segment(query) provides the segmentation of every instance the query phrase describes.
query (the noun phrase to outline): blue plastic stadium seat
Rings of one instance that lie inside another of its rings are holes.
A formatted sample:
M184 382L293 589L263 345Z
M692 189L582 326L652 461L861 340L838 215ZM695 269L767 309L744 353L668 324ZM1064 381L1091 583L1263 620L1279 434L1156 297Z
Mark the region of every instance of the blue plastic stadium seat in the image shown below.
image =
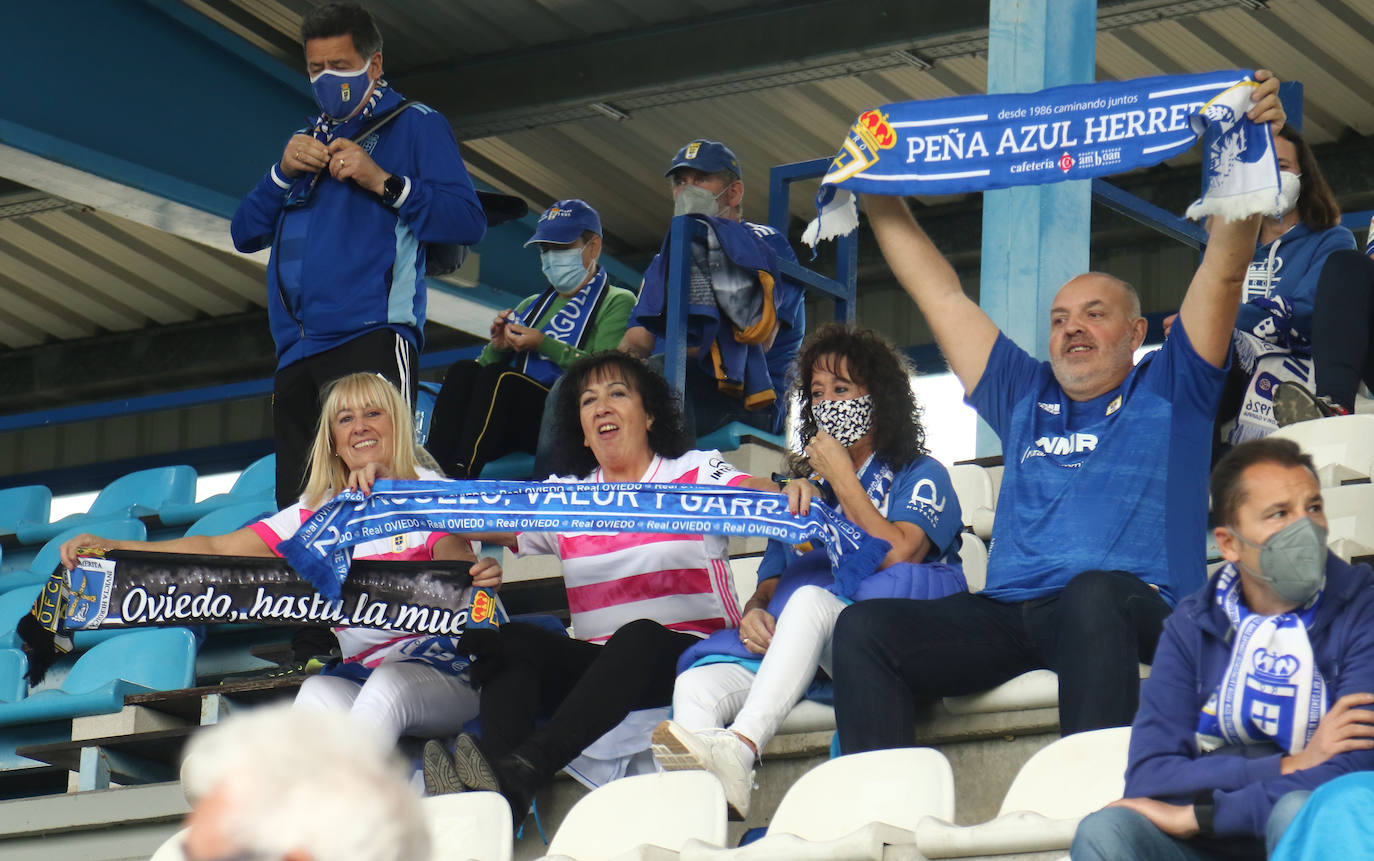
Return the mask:
M534 463L534 456L528 453L516 452L504 456L488 463L483 468L479 477L485 479L525 480L532 478Z
M158 517L164 524L173 525L191 523L220 508L245 502L265 500L275 508L274 502L275 486L275 453L258 459L244 469L228 492L211 496L199 502L177 503L167 503L158 509Z
M717 450L723 452L736 450L741 447L743 436L752 436L781 448L786 449L784 437L754 427L741 422L732 422L717 430L698 438L696 448L702 450Z
M25 653L16 648L0 648L0 704L19 702L25 697L28 687L26 677L28 670L28 662Z
M10 726L116 712L123 708L124 696L135 693L182 689L193 685L195 680L196 642L191 632L182 627L132 631L105 641L80 657L58 689L36 692L17 702L0 704L0 726Z
M40 485L31 485L0 490L0 534L6 535L16 533L21 525L45 525L49 522L51 498L51 492L48 487Z
M145 540L147 527L139 520L127 518L87 522L66 529L49 539L34 557L27 570L0 574L0 591L6 591L45 582L59 563L61 545L68 539L85 532L90 532L101 537L119 540Z
M49 524L21 526L16 532L21 543L29 544L45 542L59 533L75 527L90 531L88 524L118 518L136 518L157 514L159 509L170 504L189 504L194 502L197 474L191 466L171 466L133 472L117 479L101 490L86 514L74 514Z
M210 536L227 534L276 513L275 501L269 497L240 502L221 507L204 515L189 527L185 534L189 536Z
M426 443L436 400L441 386L436 383L423 381L418 384L416 407L414 421L417 438L416 442L422 446Z

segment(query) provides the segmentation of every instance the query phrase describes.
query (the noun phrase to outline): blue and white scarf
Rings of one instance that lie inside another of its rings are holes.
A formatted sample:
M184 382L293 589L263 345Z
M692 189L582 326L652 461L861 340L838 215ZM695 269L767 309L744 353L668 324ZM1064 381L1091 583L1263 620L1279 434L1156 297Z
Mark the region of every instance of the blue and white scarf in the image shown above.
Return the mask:
M482 531L597 531L764 537L795 543L816 539L825 547L833 563L837 584L858 584L890 550L888 542L868 535L822 502L813 501L807 518L788 514L786 496L743 488L667 483L620 483L554 484L502 481L383 481L376 482L370 495L347 490L323 506L278 548L295 570L328 598L336 598L350 567L354 545L388 535L421 530L455 533Z
M1244 71L1206 73L1054 87L1034 93L979 95L889 104L863 113L854 124L823 180L817 200L820 215L803 236L808 244L850 232L858 224L851 193L911 196L952 194L1098 177L1153 165L1188 150L1207 127L1205 199L1241 200L1246 192L1269 192L1266 203L1249 212L1268 211L1277 204L1278 172L1269 129L1246 121L1240 99L1248 100L1254 83ZM1229 184L1232 180L1246 184L1241 191ZM1204 110L1205 121L1194 120Z
M1252 612L1242 603L1241 580L1233 563L1226 564L1219 573L1214 599L1231 621L1233 636L1230 662L1218 686L1201 710L1195 739L1200 752L1205 753L1226 745L1248 745L1272 741L1291 755L1304 749L1329 707L1327 687L1315 661L1307 631L1321 598L1321 591L1298 611L1266 617Z
M541 329L545 335L571 347L582 348L588 333L588 327L598 311L608 280L606 272L602 267L596 275L564 304ZM525 351L516 362L515 369L544 384L551 385L562 373L562 368L537 351ZM520 325L529 328L535 326L540 318L560 295L551 285L523 312Z
M888 505L888 498L894 477L892 470L872 453L857 472L861 486L879 513L886 517ZM843 512L831 485L814 472L809 479L818 486L821 492L821 498L841 516ZM795 555L800 556L815 549L811 542L803 542L791 546Z

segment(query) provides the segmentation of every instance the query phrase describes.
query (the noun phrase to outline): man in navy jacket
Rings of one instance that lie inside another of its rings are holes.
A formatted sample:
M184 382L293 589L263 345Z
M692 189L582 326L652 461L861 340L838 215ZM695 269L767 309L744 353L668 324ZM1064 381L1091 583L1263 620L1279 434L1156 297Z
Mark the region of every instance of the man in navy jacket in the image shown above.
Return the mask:
M301 32L311 82L322 111L314 126L292 135L280 158L238 207L231 229L235 247L247 253L272 246L267 273L269 320L279 356L273 398L277 462L277 502L282 508L295 503L301 490L307 452L317 418L319 388L330 381L351 372L374 371L390 379L414 404L416 351L422 346L426 307L426 243L475 244L485 233L486 220L446 119L425 105L414 105L362 140L351 139L404 100L382 78L381 37L370 15L358 6L335 4L312 9L303 19Z
M1072 858L1264 858L1279 838L1309 791L1340 775L1374 766L1374 619L1374 575L1366 565L1351 566L1325 549L1326 521L1313 461L1291 441L1271 437L1239 445L1219 462L1210 479L1218 546L1227 562L1202 589L1181 601L1166 623L1132 728L1124 799L1087 818L1078 828Z
M485 235L486 219L447 120L428 107L414 103L377 130L356 140L358 134L399 106L403 99L382 77L382 38L370 14L354 4L331 4L311 9L302 19L301 34L312 88L322 112L313 126L291 135L279 160L241 202L230 227L235 247L244 253L272 247L267 273L269 320L278 355L273 394L273 430L276 447L276 501L282 509L295 503L301 492L318 413L319 393L328 382L354 372L376 372L396 385L413 408L417 388L416 365L426 316L426 243L473 245ZM299 671L336 646L327 628L298 629L286 671Z

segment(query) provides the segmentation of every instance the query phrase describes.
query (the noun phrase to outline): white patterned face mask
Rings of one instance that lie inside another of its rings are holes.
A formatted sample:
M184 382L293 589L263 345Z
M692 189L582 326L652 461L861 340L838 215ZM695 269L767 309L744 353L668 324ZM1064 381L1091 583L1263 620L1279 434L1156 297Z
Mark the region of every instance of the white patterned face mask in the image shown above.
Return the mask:
M824 400L813 402L811 406L812 414L819 429L824 430L846 448L850 447L870 431L872 423L872 395L866 394L855 398L843 400Z

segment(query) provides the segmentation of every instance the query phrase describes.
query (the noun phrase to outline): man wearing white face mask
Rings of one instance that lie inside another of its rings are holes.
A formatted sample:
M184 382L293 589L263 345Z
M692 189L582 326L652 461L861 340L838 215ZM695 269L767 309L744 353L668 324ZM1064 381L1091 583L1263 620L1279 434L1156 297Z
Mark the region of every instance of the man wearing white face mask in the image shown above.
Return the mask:
M1216 543L1227 561L1200 591L1183 600L1167 620L1133 725L1124 799L1089 817L1078 828L1072 854L1075 860L1127 858L1265 858L1311 790L1343 773L1374 769L1374 572L1364 565L1351 566L1325 549L1326 521L1313 461L1291 441L1271 438L1241 444L1220 460L1211 477Z
M685 407L690 430L700 437L735 420L780 433L785 415L787 374L805 333L805 313L801 290L778 284L773 295L777 322L761 341L769 384L774 396L770 406L751 410L745 399L723 394L716 379L712 379L697 362L688 362ZM720 142L700 139L689 142L676 154L665 175L670 180L674 206L673 216L700 215L738 223L749 230L777 259L797 261L785 237L770 226L747 221L742 218L744 191L740 164L733 151ZM618 349L644 359L657 351L659 334L650 328L646 306L647 291L643 291ZM711 280L694 274L690 302L694 305L714 305ZM654 272L662 256L656 256L647 271ZM689 345L689 357L697 354L697 347ZM710 264L713 275L717 272L714 261Z
M274 436L277 444L277 498L283 507L299 497L322 386L346 374L365 371L383 374L414 404L416 354L424 343L427 243L472 245L482 238L487 222L447 121L435 111L413 102L381 127L368 132L375 122L402 107L403 97L389 87L382 71L382 38L369 12L353 4L330 4L310 9L300 24L307 71L321 113L313 125L292 135L274 165L241 203L230 227L236 248L246 253L272 247L267 273L269 321L279 356L273 395Z
M636 299L631 291L609 284L606 272L598 263L602 245L602 225L597 211L580 199L558 201L541 215L535 232L525 244L539 246L541 270L550 285L541 293L526 297L516 308L499 311L491 326L491 340L477 360L462 360L449 367L434 409L427 446L446 473L455 478L477 477L485 463L515 451L534 452L548 391L569 365L590 354L616 347Z

